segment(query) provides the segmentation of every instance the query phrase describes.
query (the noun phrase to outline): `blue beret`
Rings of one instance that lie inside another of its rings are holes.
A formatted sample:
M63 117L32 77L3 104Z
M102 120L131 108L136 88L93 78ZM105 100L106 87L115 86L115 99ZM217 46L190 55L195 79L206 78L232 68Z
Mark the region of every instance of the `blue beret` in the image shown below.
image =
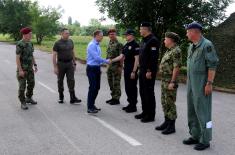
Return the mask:
M142 22L140 26L141 27L151 27L151 23L149 22Z
M188 24L186 27L187 30L192 29L198 29L202 31L203 28L202 25L196 22L191 22L193 23Z

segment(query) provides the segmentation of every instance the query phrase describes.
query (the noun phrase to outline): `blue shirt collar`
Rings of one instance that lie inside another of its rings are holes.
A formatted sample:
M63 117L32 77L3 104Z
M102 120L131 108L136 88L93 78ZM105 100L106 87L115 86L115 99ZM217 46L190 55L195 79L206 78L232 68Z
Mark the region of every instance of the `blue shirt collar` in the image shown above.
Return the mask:
M95 39L93 39L93 42L97 45L99 45L99 42Z

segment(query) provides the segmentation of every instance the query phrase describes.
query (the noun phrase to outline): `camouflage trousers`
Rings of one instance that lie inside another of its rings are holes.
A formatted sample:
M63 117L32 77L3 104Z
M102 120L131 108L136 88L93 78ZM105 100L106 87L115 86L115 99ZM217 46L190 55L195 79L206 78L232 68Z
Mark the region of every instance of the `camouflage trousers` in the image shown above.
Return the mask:
M169 82L171 80L162 80L161 83L161 101L163 110L165 117L171 120L175 120L177 117L176 105L175 103L176 101L177 89L173 90L169 90L168 88Z
M121 74L122 68L120 67L113 66L109 66L107 72L108 83L110 88L112 98L115 99L119 100L121 95L120 80L121 82Z
M34 71L32 70L27 70L26 72L25 70L25 75L24 77L20 77L19 74L18 70L17 73L17 78L19 85L18 93L18 97L21 103L25 101L25 96L26 86L27 88L26 97L31 98L33 95L33 91L35 84Z

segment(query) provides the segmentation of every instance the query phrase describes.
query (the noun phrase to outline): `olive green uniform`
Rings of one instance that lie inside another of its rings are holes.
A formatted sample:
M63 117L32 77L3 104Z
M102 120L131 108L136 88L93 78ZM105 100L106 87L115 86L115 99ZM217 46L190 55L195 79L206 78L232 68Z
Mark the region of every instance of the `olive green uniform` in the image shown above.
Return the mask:
M21 40L17 42L16 47L16 54L20 56L21 67L25 73L24 77L19 76L19 71L17 68L17 77L19 85L18 96L19 99L21 103L25 102L25 95L26 85L27 87L26 97L30 99L33 95L33 91L35 84L34 72L33 67L33 56L34 48L32 43L30 42L26 42L23 40Z
M168 86L171 81L173 73L174 68L176 67L180 67L181 65L181 51L179 47L177 46L176 46L172 48L168 50L167 50L162 59L160 65L160 72L162 76L161 85L161 101L165 117L166 118L171 120L175 120L177 117L176 105L175 104L177 93L177 88L173 89L175 90L170 90L169 91Z
M118 61L120 62L116 62L109 65L107 72L108 81L111 93L112 99L114 99L119 100L121 95L120 80L121 80L122 62ZM117 41L110 41L107 50L107 59L112 59L118 56L122 53L123 47L123 45L116 40Z
M188 115L188 120L189 132L193 138L197 140L203 144L209 144L212 138L212 126L211 113L212 99L212 95L205 96L205 87L207 82L208 74L208 70L215 70L218 64L218 58L214 47L212 43L208 40L202 37L197 45L191 44L188 50L187 67L188 74L187 77L187 93Z

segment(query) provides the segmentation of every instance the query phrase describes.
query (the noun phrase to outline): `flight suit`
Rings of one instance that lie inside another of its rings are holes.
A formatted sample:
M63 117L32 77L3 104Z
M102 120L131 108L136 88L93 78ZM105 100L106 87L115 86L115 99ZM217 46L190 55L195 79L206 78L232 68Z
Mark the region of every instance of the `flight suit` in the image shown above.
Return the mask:
M197 140L203 144L209 144L212 138L212 122L211 117L212 95L205 96L205 87L207 82L208 74L208 70L215 70L218 64L218 58L215 49L213 45L210 41L203 37L202 37L198 44L196 45L191 44L188 50L187 67L187 73L188 71L187 80L187 93L188 115L188 120L189 132L193 138Z

